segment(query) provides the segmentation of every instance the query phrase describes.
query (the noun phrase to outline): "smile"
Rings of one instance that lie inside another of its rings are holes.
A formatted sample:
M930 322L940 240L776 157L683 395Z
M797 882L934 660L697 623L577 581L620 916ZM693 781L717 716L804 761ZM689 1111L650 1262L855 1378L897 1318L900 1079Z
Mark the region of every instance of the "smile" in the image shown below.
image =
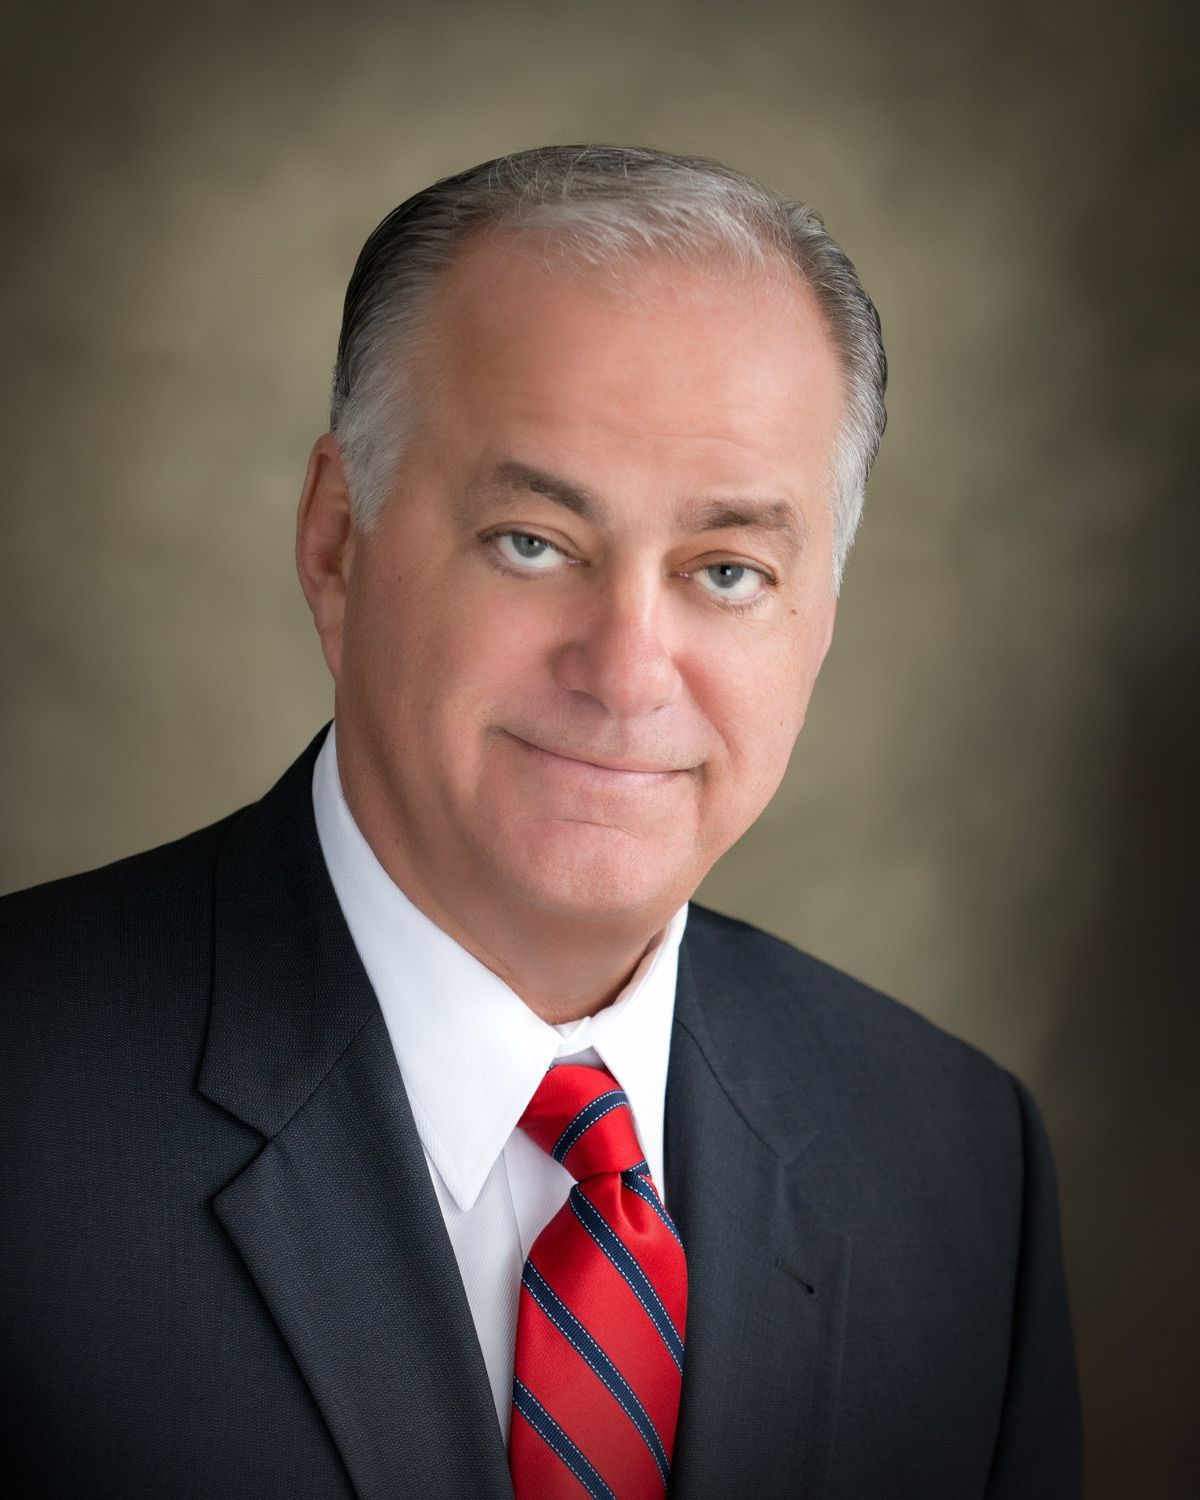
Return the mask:
M662 786L677 777L689 774L689 770L681 768L657 768L641 763L594 760L537 745L510 734L510 739L548 772L586 785L632 790Z

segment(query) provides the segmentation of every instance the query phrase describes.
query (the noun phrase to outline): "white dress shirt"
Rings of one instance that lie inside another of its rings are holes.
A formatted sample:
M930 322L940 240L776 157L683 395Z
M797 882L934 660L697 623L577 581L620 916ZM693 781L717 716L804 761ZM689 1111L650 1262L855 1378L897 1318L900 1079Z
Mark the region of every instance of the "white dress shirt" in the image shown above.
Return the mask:
M604 1064L627 1094L637 1133L657 1188L664 1194L663 1117L679 943L687 920L687 904L674 915L613 1003L593 1016L554 1026L540 1019L506 984L416 908L383 870L356 824L342 793L332 726L314 767L313 800L320 845L338 901L383 1013L471 1309L505 1441L509 1428L518 1296L523 1266L535 1237L565 1202L574 1179L516 1126L547 1067L563 1061Z

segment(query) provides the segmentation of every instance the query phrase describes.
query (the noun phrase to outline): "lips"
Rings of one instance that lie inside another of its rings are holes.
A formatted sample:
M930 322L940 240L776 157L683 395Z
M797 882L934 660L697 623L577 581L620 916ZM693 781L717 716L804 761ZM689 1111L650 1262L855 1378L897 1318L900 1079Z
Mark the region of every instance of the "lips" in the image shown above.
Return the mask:
M684 774L692 768L657 765L647 760L627 759L609 759L590 751L549 747L514 735L509 735L516 743L535 756L560 765L564 771L576 766L580 775L592 773L601 778L610 778L615 782L659 783L673 776Z

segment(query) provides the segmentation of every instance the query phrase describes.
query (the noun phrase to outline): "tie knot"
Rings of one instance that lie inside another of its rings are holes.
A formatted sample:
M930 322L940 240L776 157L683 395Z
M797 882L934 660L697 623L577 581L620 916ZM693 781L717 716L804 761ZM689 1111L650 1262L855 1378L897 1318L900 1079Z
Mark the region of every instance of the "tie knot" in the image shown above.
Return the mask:
M647 1171L626 1096L606 1069L566 1063L547 1071L519 1122L520 1127L549 1154L566 1167L577 1180L635 1169Z

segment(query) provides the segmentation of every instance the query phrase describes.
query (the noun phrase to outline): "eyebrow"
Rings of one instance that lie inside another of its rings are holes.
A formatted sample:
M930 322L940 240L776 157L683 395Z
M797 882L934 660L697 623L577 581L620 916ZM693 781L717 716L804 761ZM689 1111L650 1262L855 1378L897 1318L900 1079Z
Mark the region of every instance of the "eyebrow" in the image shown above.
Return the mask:
M480 487L481 492L525 490L541 495L564 507L585 521L599 525L607 525L611 519L609 508L597 494L586 488L556 476L514 461L506 461L497 466Z
M807 538L807 527L797 507L786 499L742 499L700 501L681 507L677 520L691 535L720 530L737 529L779 534L792 553L798 550ZM544 497L562 506L586 522L602 526L610 524L612 512L600 496L584 486L515 461L505 461L498 465L480 484L473 486L467 498L467 505L471 508L493 493L526 490Z
M743 500L701 502L687 509L683 518L689 530L697 533L713 530L740 529L779 533L793 550L799 548L807 538L807 528L802 516L793 504L783 499L761 500L747 499Z

